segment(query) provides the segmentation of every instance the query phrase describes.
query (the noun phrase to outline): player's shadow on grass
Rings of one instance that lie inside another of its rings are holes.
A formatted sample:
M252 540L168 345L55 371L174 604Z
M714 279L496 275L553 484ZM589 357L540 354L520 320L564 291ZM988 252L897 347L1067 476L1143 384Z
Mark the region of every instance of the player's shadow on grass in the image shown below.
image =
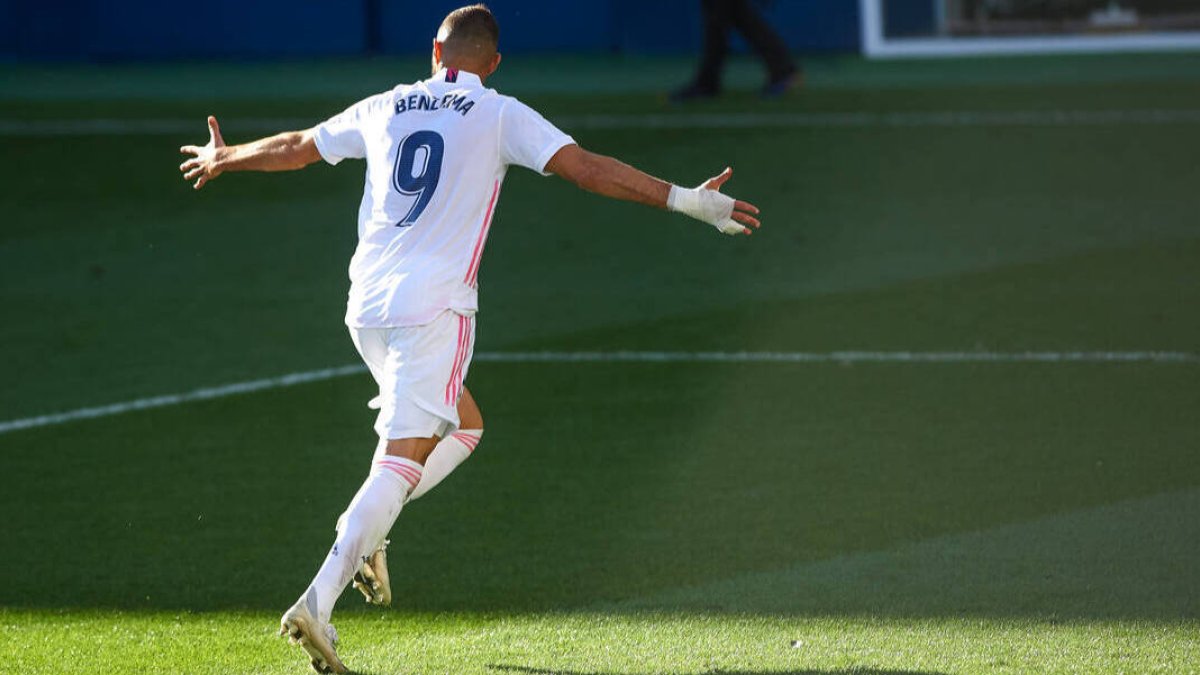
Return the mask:
M923 671L880 669L866 669L852 668L848 669L825 670L820 669L786 670L769 670L759 671L714 669L701 672L695 675L858 675L944 675L936 671ZM512 673L522 673L530 675L612 675L601 671L573 671L501 664L488 664L488 668L493 670Z

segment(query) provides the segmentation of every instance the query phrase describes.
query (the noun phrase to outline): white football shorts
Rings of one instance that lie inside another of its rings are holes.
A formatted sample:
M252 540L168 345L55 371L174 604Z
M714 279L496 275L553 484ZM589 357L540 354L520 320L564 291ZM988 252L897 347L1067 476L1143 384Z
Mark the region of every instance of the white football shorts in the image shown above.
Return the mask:
M385 328L350 328L351 339L379 386L379 412L374 428L381 439L444 437L458 428L457 406L473 354L475 318L448 310L438 315L432 322L423 325Z

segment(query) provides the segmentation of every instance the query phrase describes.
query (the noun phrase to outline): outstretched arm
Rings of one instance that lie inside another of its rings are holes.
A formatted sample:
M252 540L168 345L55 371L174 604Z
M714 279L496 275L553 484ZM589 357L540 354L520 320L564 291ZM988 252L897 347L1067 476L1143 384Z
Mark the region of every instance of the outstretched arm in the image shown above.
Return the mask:
M211 116L207 118L210 135L209 143L203 147L189 145L180 147L180 153L194 156L179 165L186 180L196 180L193 187L197 189L226 171L279 171L300 169L321 159L314 141L312 130L286 132L241 145L226 146L222 138L216 118Z
M759 214L759 209L750 203L734 199L720 193L720 187L732 176L732 169L726 168L722 173L693 189L681 188L654 177L611 157L592 153L572 143L560 149L545 166L546 171L563 177L581 188L604 196L681 212L712 225L725 234L751 234L751 227L758 228L761 222L752 214Z

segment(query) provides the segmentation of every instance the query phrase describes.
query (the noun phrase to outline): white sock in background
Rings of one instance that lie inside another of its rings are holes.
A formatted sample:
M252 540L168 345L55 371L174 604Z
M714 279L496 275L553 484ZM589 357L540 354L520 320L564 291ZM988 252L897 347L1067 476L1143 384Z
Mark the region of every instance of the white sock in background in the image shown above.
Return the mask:
M417 499L437 485L465 460L469 457L480 442L483 429L460 430L441 440L426 460L420 481L409 497L409 500Z
M305 596L312 597L315 593L316 613L321 621L328 622L336 601L362 563L363 557L373 552L390 530L410 493L421 480L423 469L421 464L406 458L384 455L374 459L370 473L339 522L338 534L333 547L313 580Z

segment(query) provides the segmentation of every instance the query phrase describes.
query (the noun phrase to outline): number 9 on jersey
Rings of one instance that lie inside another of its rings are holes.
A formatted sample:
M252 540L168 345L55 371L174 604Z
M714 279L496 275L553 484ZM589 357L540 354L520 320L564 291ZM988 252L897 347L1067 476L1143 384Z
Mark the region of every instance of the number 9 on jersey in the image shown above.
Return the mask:
M414 224L432 198L439 181L444 150L444 141L441 135L434 131L422 130L410 134L401 141L397 154L393 177L393 185L397 191L406 196L414 196L415 200L406 214L395 226L404 227Z

